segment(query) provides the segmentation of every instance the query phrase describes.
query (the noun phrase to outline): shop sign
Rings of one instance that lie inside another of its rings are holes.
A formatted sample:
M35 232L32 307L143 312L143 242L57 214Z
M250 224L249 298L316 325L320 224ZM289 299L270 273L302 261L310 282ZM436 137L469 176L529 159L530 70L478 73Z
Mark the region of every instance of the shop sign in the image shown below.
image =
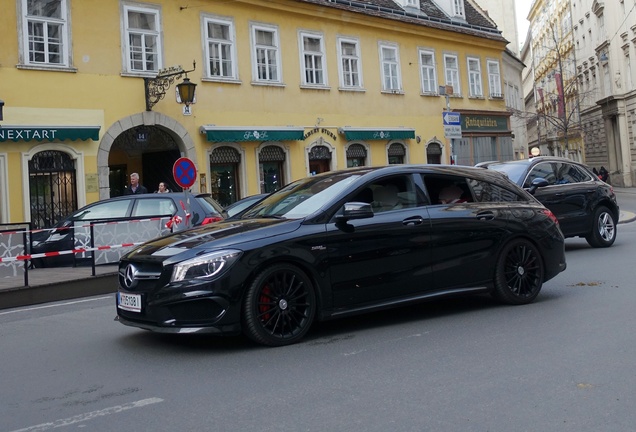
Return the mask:
M0 142L9 141L29 141L33 140L40 141L50 141L57 140L61 141L68 140L93 140L95 141L99 139L99 126L91 127L35 127L13 126L0 126Z
M504 131L508 131L508 117L504 116L471 115L462 114L461 119L463 132L481 132Z
M303 137L303 140L305 140L311 136L319 132L330 137L333 141L337 141L337 136L332 132L325 128L315 128L311 130L306 132Z

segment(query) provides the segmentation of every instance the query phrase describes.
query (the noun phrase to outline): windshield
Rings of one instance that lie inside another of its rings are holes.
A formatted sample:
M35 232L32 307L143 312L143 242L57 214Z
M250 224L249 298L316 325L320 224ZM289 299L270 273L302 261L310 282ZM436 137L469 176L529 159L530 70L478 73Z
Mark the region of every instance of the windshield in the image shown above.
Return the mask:
M525 174L527 169L527 162L508 162L506 163L495 163L487 165L487 168L501 172L506 174L509 179L515 183L520 184L522 178Z
M290 184L269 196L246 212L241 218L245 219L252 218L265 218L269 217L294 219L303 218L317 211L324 204L339 194L360 176L356 175L343 174L340 175L309 177Z

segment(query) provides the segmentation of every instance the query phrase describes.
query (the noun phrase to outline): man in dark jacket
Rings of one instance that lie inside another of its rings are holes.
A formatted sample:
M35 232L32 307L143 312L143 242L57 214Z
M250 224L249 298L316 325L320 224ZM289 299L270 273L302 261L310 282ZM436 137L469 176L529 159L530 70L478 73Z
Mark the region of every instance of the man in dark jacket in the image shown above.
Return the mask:
M139 194L143 194L148 193L147 189L139 183L139 177L138 173L132 173L130 176L130 184L126 187L124 195Z

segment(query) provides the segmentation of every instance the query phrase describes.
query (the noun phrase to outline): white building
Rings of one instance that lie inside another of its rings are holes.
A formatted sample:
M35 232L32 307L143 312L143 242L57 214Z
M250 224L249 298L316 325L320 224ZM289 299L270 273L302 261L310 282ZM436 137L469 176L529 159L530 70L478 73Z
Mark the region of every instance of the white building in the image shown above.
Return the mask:
M588 165L598 168L603 166L610 171L610 180L614 185L630 187L636 185L636 88L636 61L633 60L636 55L636 0L571 0L571 7L575 53L577 61L576 70L579 88L579 97L586 158Z

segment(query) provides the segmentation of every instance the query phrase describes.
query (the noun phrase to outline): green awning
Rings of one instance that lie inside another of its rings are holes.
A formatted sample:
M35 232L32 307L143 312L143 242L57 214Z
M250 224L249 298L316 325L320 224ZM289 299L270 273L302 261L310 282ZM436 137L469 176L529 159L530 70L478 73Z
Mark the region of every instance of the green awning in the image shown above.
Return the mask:
M33 140L40 141L50 141L83 140L81 141L91 140L95 141L99 140L99 134L100 126L16 126L0 125L0 142L9 141L29 141Z
M263 127L259 126L231 127L205 126L201 126L201 132L206 134L207 141L214 142L219 142L264 141L286 141L303 140L304 134L304 127Z
M410 139L415 139L415 130L406 128L364 128L342 127L338 131L344 135L347 141L352 141L381 140Z

